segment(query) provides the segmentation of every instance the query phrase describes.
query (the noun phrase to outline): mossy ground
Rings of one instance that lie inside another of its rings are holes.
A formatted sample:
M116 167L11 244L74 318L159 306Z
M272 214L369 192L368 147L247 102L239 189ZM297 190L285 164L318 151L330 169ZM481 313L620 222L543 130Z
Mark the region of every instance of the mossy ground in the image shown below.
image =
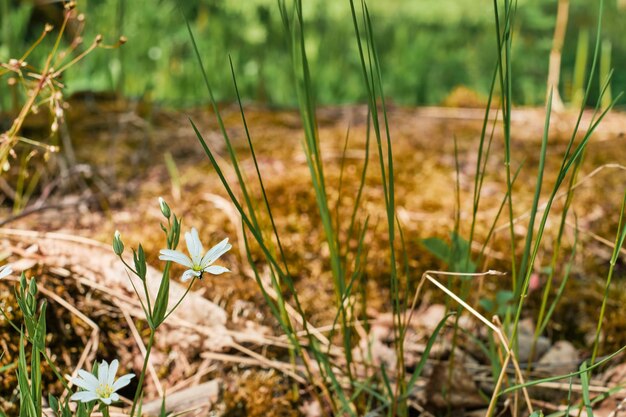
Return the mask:
M231 185L236 181L212 113L204 108L177 113L154 109L140 117L133 105L115 101L99 103L74 102L68 114L69 137L73 144L75 172L65 157L53 156L69 175L55 187L43 203L47 208L9 222L5 227L66 233L108 242L117 228L128 242L142 242L152 264L159 268L157 253L163 247L157 196L162 196L183 220L183 230L196 226L204 242L215 243L228 235L235 247L221 262L232 270L231 275L204 279L197 288L232 315L241 301L250 306L245 313L253 320L275 326L254 281L247 277L242 243L238 238L239 224L225 192L189 126L188 115L198 124L209 145L218 155ZM425 270L444 267L421 246L420 239L437 236L445 239L453 229L456 212L456 164L460 189L460 234L468 236L476 155L482 121L480 110L392 108L389 113L395 166L396 207L404 235L413 284ZM334 292L324 237L304 156L299 118L294 111L249 107L246 114L267 193L298 292L312 323L323 326L333 320ZM614 241L626 175L620 168L606 168L577 189L569 224L579 223L579 242L572 279L547 331L551 340L567 339L581 348L595 327L611 250L596 237ZM338 215L340 233L345 236L365 157L366 108L362 107L326 108L319 110L319 136L325 165L330 204ZM362 208L356 215L361 223L369 214L371 229L366 236L369 309L382 312L389 310L386 222L375 140L373 136ZM286 379L266 371L225 366L223 370L236 383L237 391L227 390L224 401L230 408L225 415L288 415L294 401ZM514 216L521 216L531 207L544 117L541 110L521 109L513 123L512 168L525 164L514 187ZM477 223L476 241L482 244L505 193L502 130L496 127ZM603 164L618 164L626 158L623 136L626 115L612 114L589 145L580 179ZM626 296L620 259L609 300L602 351L608 353L626 343L625 323L619 309ZM81 328L65 313L51 321L65 324L48 341L53 352L57 348L63 371L70 371L82 345ZM543 198L551 188L576 116L572 114L555 115L549 143ZM223 114L227 129L240 156L245 176L255 184L255 175L237 106L223 106ZM489 253L480 269L497 269L508 272L511 254L509 230L501 226L487 246ZM95 308L79 288L67 287L63 281L40 266L29 274L40 278L47 287L72 301L88 316ZM537 263L540 280L546 280L540 269L550 262L562 200L558 200L548 225L545 241ZM510 285L510 275L495 280L487 279L471 291L473 301ZM124 332L113 313L101 348L119 347ZM555 277L560 281L574 236L574 227L568 227ZM18 337L0 320L4 351L14 353ZM2 377L0 398L14 398L12 371ZM525 316L536 317L542 291L531 292ZM58 176L44 175L31 199L36 200ZM1 283L0 302L6 310L12 299L11 284ZM174 159L178 174L172 177L163 160L168 151ZM527 236L525 219L514 228L519 243ZM339 190L344 142L350 128L341 186ZM33 171L46 162L35 157L28 169ZM15 358L6 353L0 365L11 363ZM442 300L441 294L432 292L430 300ZM253 196L260 198L260 188L253 186ZM8 250L20 242L4 241ZM458 147L458 162L454 156L454 140ZM507 224L503 215L497 225ZM18 260L16 250L9 260Z

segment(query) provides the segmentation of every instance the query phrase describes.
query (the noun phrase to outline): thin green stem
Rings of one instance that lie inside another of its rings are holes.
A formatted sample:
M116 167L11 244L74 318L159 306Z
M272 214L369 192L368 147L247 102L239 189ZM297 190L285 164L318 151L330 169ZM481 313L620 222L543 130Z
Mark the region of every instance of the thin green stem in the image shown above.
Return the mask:
M172 308L164 317L162 321L163 322L172 314L181 303L191 289L197 278L197 277L194 276L191 282L184 293L174 306Z
M143 390L143 384L147 370L147 366L149 361L151 350L153 346L154 342L155 330L151 328L150 331L150 335L148 343L146 347L146 353L141 373L140 374L138 384L133 401L133 404L130 412L130 416L133 417L140 397L141 397Z
M610 267L606 281L603 299L598 319L594 342L592 355L590 360L590 364L593 365L597 357L598 349L599 349L600 335L605 313L607 301L609 296L609 291L615 266L619 257L619 253L624 241L626 234L626 226L624 226L624 219L626 204L626 194L625 192L622 204L618 227L613 252L610 263Z

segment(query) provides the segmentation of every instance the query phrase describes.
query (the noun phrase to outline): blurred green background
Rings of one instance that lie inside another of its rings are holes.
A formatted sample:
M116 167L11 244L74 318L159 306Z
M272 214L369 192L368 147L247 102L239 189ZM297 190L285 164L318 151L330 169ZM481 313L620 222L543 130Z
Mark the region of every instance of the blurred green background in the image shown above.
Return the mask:
M129 40L120 50L98 50L68 72L64 78L69 92L114 90L135 98L148 95L156 101L172 106L189 106L208 101L180 9L189 17L218 99L228 101L234 98L228 59L230 53L234 63L242 96L248 100L279 106L293 106L296 102L292 87L291 64L276 0L209 0L187 1L165 0L92 0L78 2L78 9L86 14L85 45L98 33L103 33L106 43L113 44L121 33ZM496 57L492 2L471 0L376 0L369 3L381 58L387 97L402 105L441 104L455 87L462 85L486 96ZM305 0L307 46L318 100L322 105L365 101L348 0ZM556 15L557 0L519 0L514 33L514 98L517 105L540 105L545 97L547 71ZM591 63L599 1L572 0L563 55L560 91L565 102L572 101L576 61ZM28 1L0 0L0 62L19 56L39 34L46 19ZM606 0L602 41L615 73L611 87L614 93L626 90L626 0ZM597 94L599 81L593 81L592 100ZM62 8L60 2L48 1L50 7ZM3 79L0 94L6 96L6 83ZM39 48L40 55L29 59L41 59L45 48Z

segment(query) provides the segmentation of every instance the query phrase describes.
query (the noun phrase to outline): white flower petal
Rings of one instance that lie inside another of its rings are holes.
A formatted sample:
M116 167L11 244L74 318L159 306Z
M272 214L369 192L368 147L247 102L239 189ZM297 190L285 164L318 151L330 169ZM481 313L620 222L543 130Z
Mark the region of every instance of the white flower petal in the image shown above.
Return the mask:
M202 259L201 264L202 267L205 268L213 263L221 256L233 247L228 242L228 237L222 241L206 252Z
M88 391L81 391L72 395L70 398L71 401L80 401L85 403L88 402L95 400L99 398L95 393L96 392Z
M189 254L193 262L198 265L204 250L197 231L194 227L190 232L185 233L185 237Z
M181 280L183 282L185 282L194 277L199 277L201 274L201 272L193 270L194 269L187 269L183 274Z
M117 391L122 388L128 385L132 379L135 375L131 373L132 374L127 374L122 376L116 381L113 383L112 387L114 391Z
M226 272L230 272L230 270L222 266L216 265L211 265L204 269L204 273L205 272L215 275L219 275Z
M116 359L111 362L111 363L109 367L108 374L107 384L112 386L119 366L119 361Z
M73 384L87 390L94 391L98 388L99 382L97 378L92 374L82 369L78 371L79 378L73 378L72 381Z
M98 380L101 385L102 385L106 384L108 380L108 376L109 364L105 361L103 360L101 364L99 365L98 370Z
M1 279L9 275L13 272L11 266L12 265L4 265L6 266L0 267L0 279Z
M99 398L101 402L102 402L107 405L110 405L112 403L112 399L110 397L108 398Z
M118 402L120 400L120 396L116 393L115 392L111 394L109 398L110 398L110 400L114 402Z
M191 259L186 255L181 252L176 250L166 249L161 249L160 252L159 259L166 261L171 261L182 265L189 268L193 268L193 264Z

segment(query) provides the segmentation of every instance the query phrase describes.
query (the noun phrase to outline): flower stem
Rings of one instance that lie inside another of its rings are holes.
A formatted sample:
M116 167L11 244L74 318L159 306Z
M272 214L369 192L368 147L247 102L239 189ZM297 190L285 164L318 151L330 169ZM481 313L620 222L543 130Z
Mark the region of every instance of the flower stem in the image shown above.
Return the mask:
M103 417L110 417L109 408L108 406L102 405L100 408L100 410L102 414Z
M197 277L193 276L191 283L188 286L185 292L182 296L178 301L164 317L162 321L164 322L174 311L178 307L189 292L191 289Z
M146 347L146 353L141 373L140 374L138 384L133 401L133 403L130 414L131 417L134 417L134 413L138 403L143 391L143 384L151 351L154 341L155 329L150 329L150 335L148 343Z

